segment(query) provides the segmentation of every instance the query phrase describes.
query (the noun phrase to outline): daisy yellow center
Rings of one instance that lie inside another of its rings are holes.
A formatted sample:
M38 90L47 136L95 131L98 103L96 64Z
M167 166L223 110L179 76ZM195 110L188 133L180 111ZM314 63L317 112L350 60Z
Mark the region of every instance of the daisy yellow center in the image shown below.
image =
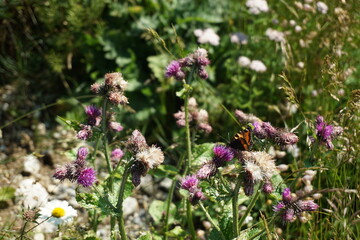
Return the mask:
M62 208L57 207L59 208L54 208L52 212L52 216L58 218L60 218L64 216L65 214L65 210Z

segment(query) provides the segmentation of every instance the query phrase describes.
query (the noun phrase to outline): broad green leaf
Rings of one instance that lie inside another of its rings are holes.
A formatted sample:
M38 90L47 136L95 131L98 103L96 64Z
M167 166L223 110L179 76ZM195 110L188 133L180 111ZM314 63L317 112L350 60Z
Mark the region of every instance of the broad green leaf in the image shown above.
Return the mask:
M0 201L4 201L9 200L13 198L14 198L15 194L14 195L15 191L15 188L7 186L0 188Z
M141 236L138 238L136 239L139 240L152 240L153 239L150 232L145 233L147 234Z
M214 143L203 143L205 144L197 145L195 146L193 150L193 154L192 167L198 167L203 163L212 159L213 155L213 149L215 145Z
M158 224L163 220L165 216L166 206L166 202L165 202L158 200L154 200L150 205L149 209L149 213L154 220L155 224ZM175 204L171 203L170 206L169 220L168 224L170 224L174 222L177 211Z
M86 209L93 209L98 207L99 203L99 198L96 194L88 193L77 193L76 196L76 200L80 206Z
M169 231L165 233L168 237L173 237L180 240L180 239L184 239L187 235L187 232L183 230L180 226L176 226L176 227Z

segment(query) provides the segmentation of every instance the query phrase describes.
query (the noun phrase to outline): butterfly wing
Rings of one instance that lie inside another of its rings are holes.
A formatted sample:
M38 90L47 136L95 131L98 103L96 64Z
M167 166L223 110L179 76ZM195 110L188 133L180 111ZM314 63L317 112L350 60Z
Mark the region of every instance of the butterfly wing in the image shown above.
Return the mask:
M243 151L247 151L251 150L253 144L252 142L251 133L251 129L247 128L245 129L244 129L235 134L234 138L233 139L230 143L230 147L234 148L235 149Z

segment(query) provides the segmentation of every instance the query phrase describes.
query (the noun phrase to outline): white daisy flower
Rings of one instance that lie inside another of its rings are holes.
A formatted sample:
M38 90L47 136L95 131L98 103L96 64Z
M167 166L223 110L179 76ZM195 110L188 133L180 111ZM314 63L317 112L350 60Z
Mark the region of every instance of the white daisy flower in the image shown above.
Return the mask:
M47 203L46 206L40 208L39 215L40 213L40 219L49 219L46 221L55 225L59 225L65 223L71 222L74 219L72 218L77 216L77 213L75 209L71 207L67 201L54 200L52 201Z

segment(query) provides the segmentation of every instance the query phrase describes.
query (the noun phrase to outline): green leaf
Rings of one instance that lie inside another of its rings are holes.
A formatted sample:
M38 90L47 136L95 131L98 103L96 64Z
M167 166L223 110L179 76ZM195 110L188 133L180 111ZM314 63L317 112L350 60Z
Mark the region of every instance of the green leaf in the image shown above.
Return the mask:
M59 116L57 116L58 118L59 119L67 125L76 131L79 131L81 129L80 124L79 122L73 120L69 120L61 117Z
M250 238L260 232L261 230L257 228L250 228L252 229L247 229L240 232L240 235L235 239L238 240L246 240ZM253 239L256 240L260 239L261 236L259 236L255 238Z
M145 233L147 234L141 236L138 238L136 239L139 240L152 240L153 239L150 232Z
M166 78L165 77L164 73L167 65L170 61L169 55L164 54L160 54L160 55L153 56L149 56L147 59L149 68L151 69L157 79L161 82L165 81Z
M15 197L15 188L7 186L0 188L0 201L4 201L9 200Z
M193 154L192 167L198 167L203 163L207 161L212 159L213 155L213 149L215 145L215 143L203 143L205 144L197 145L195 146L193 150Z
M171 176L175 176L177 175L179 171L175 166L167 165L160 165L159 167L153 170L149 171L149 174L156 176L154 177L159 177L161 178Z
M161 221L165 216L166 206L166 202L165 202L158 200L154 200L150 205L149 209L149 213L154 220L155 224L159 224ZM168 224L172 224L175 220L175 218L177 211L175 204L171 203L170 205L169 220Z
M98 207L99 203L99 199L97 195L96 194L88 193L77 193L76 196L76 200L80 206L86 209L93 209L97 207Z
M174 238L181 240L179 239L183 239L187 236L187 232L183 230L180 226L176 226L176 227L169 231L165 233L168 237L176 237Z

